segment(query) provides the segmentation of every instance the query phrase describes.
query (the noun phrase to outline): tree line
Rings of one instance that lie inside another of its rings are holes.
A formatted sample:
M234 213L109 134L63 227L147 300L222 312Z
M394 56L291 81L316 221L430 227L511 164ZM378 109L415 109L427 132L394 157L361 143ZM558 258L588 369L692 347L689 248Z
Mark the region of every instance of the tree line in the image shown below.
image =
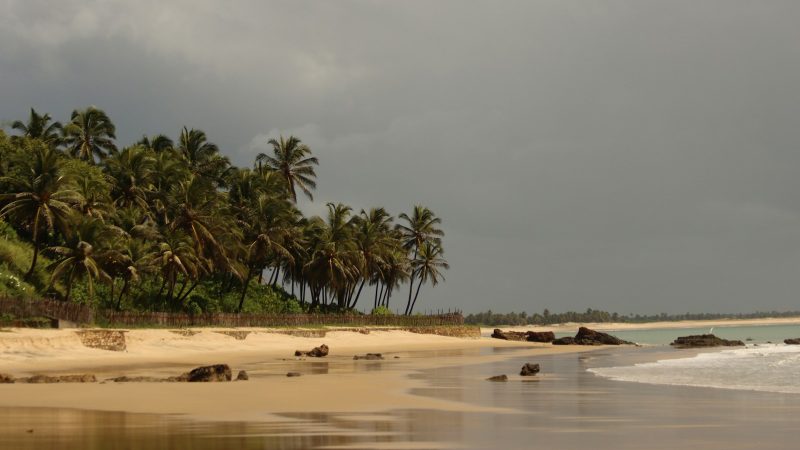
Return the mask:
M65 125L31 109L28 119L11 123L11 136L0 130L0 274L0 294L8 296L44 296L120 310L206 312L265 312L352 311L365 304L375 313L389 313L393 296L404 285L408 286L400 304L405 314L413 314L423 285L436 286L449 266L443 253L441 219L421 204L395 218L381 206L357 212L343 203L327 203L327 217L305 217L297 206L298 193L313 200L318 160L299 138L280 136L267 142L272 152L257 155L251 167L235 167L202 130L183 127L176 141L164 135L144 136L130 147L117 147L115 125L102 109L91 107L74 111Z
M640 323L670 321L700 320L741 319L751 319L785 317L800 317L800 311L777 312L779 311L731 314L697 313L673 314L662 313L649 315L612 313L589 308L584 312L578 312L570 311L562 313L553 313L546 309L541 313L529 314L525 312L495 313L490 310L485 312L467 314L464 320L466 324L490 326L508 325L513 326L538 325L548 325L573 322L578 323Z

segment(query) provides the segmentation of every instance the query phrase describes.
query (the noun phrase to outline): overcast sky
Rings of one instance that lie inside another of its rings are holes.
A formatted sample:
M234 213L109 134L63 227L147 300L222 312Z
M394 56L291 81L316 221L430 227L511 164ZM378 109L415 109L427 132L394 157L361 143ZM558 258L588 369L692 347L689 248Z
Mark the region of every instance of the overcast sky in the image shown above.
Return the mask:
M183 125L203 129L237 165L249 165L268 139L281 133L298 135L320 159L316 202L302 205L308 213L320 213L328 201L349 203L355 210L383 205L396 215L422 202L443 218L445 253L452 266L443 285L421 291L422 308L511 311L607 309L626 313L733 312L800 308L800 2L733 0L644 1L289 1L74 1L0 0L0 122L26 117L30 106L66 122L72 109L97 104L117 123L119 144L128 145L144 134L166 133L175 138Z

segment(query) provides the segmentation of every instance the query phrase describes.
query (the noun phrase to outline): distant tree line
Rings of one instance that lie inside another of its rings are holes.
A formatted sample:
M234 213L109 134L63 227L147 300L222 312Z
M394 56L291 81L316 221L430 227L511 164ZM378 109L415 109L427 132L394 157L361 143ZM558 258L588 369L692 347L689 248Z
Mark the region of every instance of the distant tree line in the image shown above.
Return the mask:
M749 319L787 317L795 317L800 316L800 311L777 312L779 311L733 314L696 313L674 314L668 314L664 313L648 315L632 314L627 315L588 308L585 312L570 311L562 313L551 313L548 309L544 309L542 313L529 314L525 312L495 313L491 311L469 314L465 318L465 324L491 326L506 325L520 326L527 325L547 325L571 322L596 323L607 323L611 322L624 323L641 323L667 321L702 320L741 319Z

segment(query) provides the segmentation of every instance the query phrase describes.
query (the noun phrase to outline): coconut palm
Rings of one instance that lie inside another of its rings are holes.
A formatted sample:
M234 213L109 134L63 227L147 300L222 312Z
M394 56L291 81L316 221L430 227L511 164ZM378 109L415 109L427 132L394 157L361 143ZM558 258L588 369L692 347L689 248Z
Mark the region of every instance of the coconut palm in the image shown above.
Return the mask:
M406 224L398 224L396 228L402 233L403 239L403 245L409 252L413 252L412 262L416 260L419 250L425 242L431 242L438 245L441 245L441 239L444 235L443 231L437 226L441 224L441 220L429 209L420 205L415 205L411 217L404 213L400 214L400 219L406 220ZM409 292L406 308L406 314L410 310L412 301L412 296L415 280L419 276L413 268L410 275Z
M412 263L413 272L419 279L415 295L412 302L406 312L407 316L412 313L419 295L420 289L425 282L430 282L431 286L436 286L440 279L445 280L440 270L445 269L449 269L449 264L443 257L443 251L441 246L431 241L425 241L419 249L418 256Z
M153 169L156 161L144 147L135 146L126 148L116 154L109 156L105 161L105 171L113 182L111 193L115 206L124 207L135 205L144 209L148 208L148 195L152 188Z
M221 183L226 171L230 165L228 158L220 155L217 145L207 141L206 133L201 130L189 129L185 126L182 130L179 138L177 150L187 163L189 170L196 175L200 175L210 179L217 183Z
M285 181L290 198L296 203L297 199L296 191L297 187L304 192L308 198L314 200L311 190L316 188L315 171L313 166L318 165L318 158L307 156L311 154L311 149L298 138L290 135L287 139L280 135L279 140L271 139L267 142L273 147L273 156L261 153L257 156L256 161L281 174Z
M160 134L149 137L145 135L136 144L156 154L171 150L174 146L173 140L163 134Z
M33 139L38 139L53 148L59 144L62 125L58 121L53 122L51 116L47 113L40 115L31 107L29 118L26 123L18 120L11 124L12 129L19 131L22 136Z
M355 239L363 264L361 271L361 281L353 300L348 306L351 309L355 307L366 282L378 284L378 276L385 257L391 250L396 241L391 234L391 227L392 217L382 208L373 208L368 212L361 210L360 215L353 219L355 230ZM377 308L377 294L375 306Z
M47 251L56 255L57 259L50 267L52 271L51 280L51 285L61 278L65 278L66 288L65 301L69 301L74 279L86 277L90 304L94 296L94 281L111 281L110 276L102 269L103 259L111 259L115 257L110 247L113 241L122 237L124 233L115 227L106 225L103 221L97 218L85 218L76 214L71 218L77 223L68 234L64 245L48 247Z
M183 276L185 280L196 279L203 269L201 259L197 253L191 237L182 231L165 231L156 251L151 254L149 263L159 272L162 278L162 283L157 297L160 301L164 288L168 288L167 295L165 299L167 304L171 302L176 284L179 276Z
M72 156L95 164L95 158L102 160L106 157L108 153L116 151L115 138L115 126L104 111L94 106L90 106L84 110L74 110L71 116L71 121L63 129L63 142Z
M62 173L59 155L53 148L44 145L29 142L26 149L25 157L16 162L18 169L14 176L3 177L3 181L9 185L11 192L0 196L5 205L0 210L0 218L11 217L31 233L33 246L33 254L31 266L24 278L29 279L35 268L41 242L42 231L51 233L58 231L65 232L70 227L69 216L72 211L70 204L78 204L81 200L79 194L69 187L66 179Z

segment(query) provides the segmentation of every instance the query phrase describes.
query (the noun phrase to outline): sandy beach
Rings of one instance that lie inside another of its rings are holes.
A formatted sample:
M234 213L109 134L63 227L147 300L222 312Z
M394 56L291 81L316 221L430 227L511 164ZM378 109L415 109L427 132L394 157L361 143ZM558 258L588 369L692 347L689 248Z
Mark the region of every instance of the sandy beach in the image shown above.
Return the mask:
M87 373L94 374L100 382L84 384L0 384L0 407L42 407L186 415L203 420L267 420L272 412L373 412L407 408L509 412L501 408L482 408L455 402L410 395L410 390L424 386L409 375L421 370L453 365L478 364L504 359L504 354L480 354L479 350L493 348L518 348L531 357L582 351L587 349L479 338L458 338L398 331L373 331L368 334L350 331L330 331L323 337L299 337L258 329L236 329L249 332L244 339L237 339L224 329L199 329L189 336L168 330L131 330L124 333L128 349L120 352L89 348L83 345L75 330L10 329L0 333L0 371L18 377L39 374L53 375ZM198 366L218 363L229 364L233 371L248 370L250 381L210 384L184 383L102 383L107 379L123 375L165 377L179 374ZM330 354L324 358L294 358L295 349L307 350L322 344L330 346ZM386 359L381 361L353 361L353 355L382 352ZM285 376L288 371L300 372L303 376L289 378Z

